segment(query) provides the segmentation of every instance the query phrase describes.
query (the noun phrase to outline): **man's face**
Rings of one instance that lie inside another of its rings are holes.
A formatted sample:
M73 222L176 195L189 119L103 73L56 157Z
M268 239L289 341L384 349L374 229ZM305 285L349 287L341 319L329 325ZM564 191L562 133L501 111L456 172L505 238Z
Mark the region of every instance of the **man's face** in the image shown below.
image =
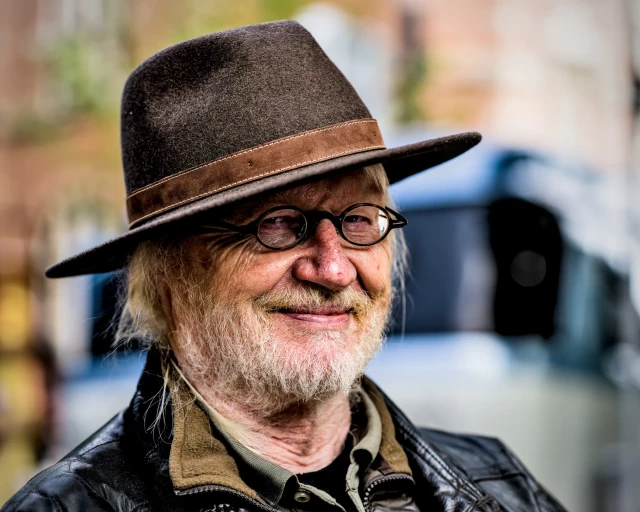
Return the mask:
M374 246L357 247L342 239L331 222L325 218L305 242L287 250L272 250L261 245L253 235L243 235L218 229L192 239L187 252L186 263L196 277L186 286L177 286L171 292L175 299L181 293L183 300L174 301L172 312L175 332L172 340L178 359L195 381L205 385L243 390L260 409L258 395L266 394L280 402L270 406L277 409L292 401L305 401L347 391L381 345L391 294L391 249L389 237ZM243 203L225 214L223 221L237 225L245 225L273 206L291 205L304 210L322 210L338 215L352 204L366 202L384 205L384 195L372 185L367 186L362 171L295 187L252 202Z

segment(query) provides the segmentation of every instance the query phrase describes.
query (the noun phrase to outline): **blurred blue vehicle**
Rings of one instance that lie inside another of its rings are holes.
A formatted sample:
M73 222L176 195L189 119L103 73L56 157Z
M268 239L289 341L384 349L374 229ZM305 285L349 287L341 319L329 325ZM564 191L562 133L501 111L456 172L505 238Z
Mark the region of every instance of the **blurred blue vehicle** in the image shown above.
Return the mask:
M592 171L528 150L504 147L483 141L479 146L446 164L402 181L391 188L393 200L409 221L404 231L410 255L409 272L406 281L405 301L396 304L390 342L404 340L439 341L447 333L492 333L499 342L509 346L512 354L543 356L559 365L597 372L602 370L602 356L619 338L618 302L627 276L615 253L616 247L606 246L613 233L603 220L606 215L598 205L598 194L602 192L602 179ZM392 144L402 144L425 136L423 131L399 134ZM540 351L522 350L536 345Z

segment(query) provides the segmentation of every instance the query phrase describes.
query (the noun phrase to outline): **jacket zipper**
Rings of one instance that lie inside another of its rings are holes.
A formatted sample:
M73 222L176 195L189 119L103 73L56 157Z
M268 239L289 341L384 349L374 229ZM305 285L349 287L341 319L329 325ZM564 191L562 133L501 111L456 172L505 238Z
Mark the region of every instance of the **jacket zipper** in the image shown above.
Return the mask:
M175 490L174 492L178 495L189 495L207 492L223 492L238 497L256 507L267 512L280 512L279 510L262 503L240 492L223 486L213 485L203 485L184 490Z
M370 500L375 488L382 483L385 483L393 481L405 480L414 483L413 477L403 474L397 474L395 475L383 476L376 479L367 486L364 491L363 502L363 506L367 512L371 511L373 506Z
M238 491L221 486L213 485L205 485L183 490L175 490L176 495L189 495L207 492L223 492L238 497L256 507L262 510L270 512L279 512L278 510L265 504L259 502ZM367 512L372 511L372 504L370 501L372 494L377 486L383 483L387 483L393 481L405 480L414 483L413 478L408 475L400 474L381 477L375 480L365 488L363 500L363 506Z

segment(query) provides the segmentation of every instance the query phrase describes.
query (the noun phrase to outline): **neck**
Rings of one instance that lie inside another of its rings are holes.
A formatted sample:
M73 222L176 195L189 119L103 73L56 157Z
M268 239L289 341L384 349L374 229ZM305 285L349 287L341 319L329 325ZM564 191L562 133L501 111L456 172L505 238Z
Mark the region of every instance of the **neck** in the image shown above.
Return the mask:
M227 394L223 397L208 386L197 386L186 377L175 363L174 367L197 397L208 405L215 415L222 427L231 435L264 458L296 474L316 471L329 465L341 452L350 429L351 417L349 398L342 394L307 403L294 402L285 408L268 414L264 414L246 407L248 401L242 397L234 398Z
M269 416L258 415L244 408L242 404L231 400L223 400L213 395L203 397L225 420L239 427L244 433L242 441L251 449L257 452L264 458L294 473L304 473L319 470L330 464L340 453L350 429L351 419L350 406L348 397L340 395L310 404L296 404Z

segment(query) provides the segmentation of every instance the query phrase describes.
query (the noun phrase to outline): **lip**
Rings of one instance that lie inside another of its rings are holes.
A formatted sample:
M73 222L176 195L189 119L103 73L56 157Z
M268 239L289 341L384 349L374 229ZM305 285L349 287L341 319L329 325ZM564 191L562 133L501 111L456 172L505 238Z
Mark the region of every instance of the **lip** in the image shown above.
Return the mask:
M348 327L351 316L350 312L343 309L327 307L323 307L310 310L305 310L297 311L285 310L277 311L278 314L297 323L302 323L310 327L314 326L326 329L342 329Z

